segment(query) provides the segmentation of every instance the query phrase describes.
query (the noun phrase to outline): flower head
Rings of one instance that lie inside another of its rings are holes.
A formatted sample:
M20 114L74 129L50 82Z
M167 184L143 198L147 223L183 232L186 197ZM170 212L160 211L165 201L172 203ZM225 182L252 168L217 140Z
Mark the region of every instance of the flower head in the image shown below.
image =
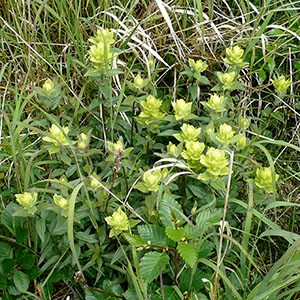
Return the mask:
M182 130L181 137L183 142L194 141L196 141L198 137L201 132L201 128L197 128L192 125L187 124L183 124L181 127L181 132Z
M157 192L159 188L160 183L163 176L161 169L157 169L157 170L145 172L143 175L143 182L146 189L147 190L153 192Z
M288 79L284 79L286 78L282 75L279 77L271 80L274 86L277 93L280 94L286 94L287 91L291 84L291 81Z
M244 118L244 117L240 115L238 119L238 122L240 126L242 129L246 129L248 128L250 124L250 120L248 118Z
M194 162L199 160L204 150L205 146L205 144L201 142L195 141L190 141L192 142L187 141L185 145L186 150L183 151L181 155L182 155L182 157L188 161L194 161Z
M226 154L224 150L217 149L210 147L212 148L209 148L206 154L207 155L202 155L200 159L200 163L207 168L206 172L210 173L213 177L223 176L228 174L228 161L226 157Z
M50 93L54 90L54 85L53 81L49 78L48 78L43 85L43 90L47 93L49 94Z
M56 125L54 124L53 123L50 129L49 128L49 133L50 137L47 136L42 138L44 141L52 143L55 146L65 146L69 145L67 138L68 132L69 134L69 129L68 127L64 127L60 128Z
M111 237L121 232L121 231L125 231L128 230L129 226L129 223L127 215L122 210L120 206L117 211L112 214L113 215L105 218L106 223L112 227L112 229L110 232L109 237Z
M77 146L80 149L86 149L88 146L90 142L90 135L86 135L85 133L81 133L78 137Z
M201 60L197 60L196 63L193 59L189 59L189 64L190 68L194 70L196 73L200 73L205 71L206 70L208 66L207 63Z
M90 48L89 52L90 58L93 63L95 68L99 70L101 69L106 71L109 67L110 62L113 56L113 51L112 53L111 45L115 42L113 38L113 33L107 29L100 28L97 32L95 36L90 38L89 41L93 44Z
M272 175L272 171L270 167L264 167L257 169L256 172L255 182L256 186L260 188L265 190L266 193L274 193ZM274 176L275 182L277 182L278 181L279 175L275 173Z
M65 210L66 209L68 208L69 202L68 200L63 197L59 195L55 194L53 197L53 200L56 205Z
M124 151L124 145L122 141L120 140L119 140L115 143L113 143L109 141L107 142L108 150L113 154L114 154L121 151L121 152Z
M146 80L145 80L139 75L137 75L134 79L134 84L135 88L140 89L142 89L146 84L147 83Z
M174 144L172 142L169 142L168 146L167 144L167 152L168 154L176 157L180 154L179 151L178 147Z
M226 111L226 109L224 107L225 103L225 99L224 96L220 96L216 94L212 95L211 95L210 99L206 102L203 103L203 104L205 107L215 111L219 113L220 112Z
M231 65L236 65L240 67L241 67L247 64L243 60L244 50L240 47L237 45L232 48L226 48L226 53L227 55L225 59L223 60L227 63Z
M192 103L190 102L186 102L182 99L180 99L172 103L172 105L174 109L175 113L175 119L178 120L183 119L189 115L191 114Z
M244 148L247 143L247 139L245 135L240 133L237 137L237 139L236 143L237 147L242 148Z
M154 121L157 120L161 120L164 116L164 112L163 114L160 110L162 105L162 101L158 99L151 95L149 95L146 100L141 101L142 112L140 113L139 117L144 121L146 125L148 125Z
M217 138L217 140L225 145L229 145L227 144L231 143L232 137L234 136L235 130L234 132L231 126L226 124L221 124L223 125L220 125L216 138Z
M219 80L225 85L229 85L233 83L237 74L235 71L234 71L227 73L223 73L219 74Z
M25 192L22 194L15 194L16 200L19 204L23 206L24 209L33 214L35 213L37 209L36 208L34 205L36 204L37 198L37 193L35 192L33 193Z
M97 32L94 37L92 37L88 40L94 44L97 44L101 42L104 42L109 45L112 45L115 41L113 37L113 32L107 29L101 28L97 30Z

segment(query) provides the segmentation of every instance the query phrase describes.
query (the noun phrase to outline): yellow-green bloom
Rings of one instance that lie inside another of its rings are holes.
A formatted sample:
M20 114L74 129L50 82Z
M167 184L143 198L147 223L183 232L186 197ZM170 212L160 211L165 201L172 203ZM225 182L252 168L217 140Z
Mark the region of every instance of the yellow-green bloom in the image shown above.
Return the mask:
M183 100L184 99L180 99L172 103L173 109L174 107L175 115L175 119L178 120L183 119L191 114L192 102L188 102L188 103Z
M53 197L53 200L55 204L64 210L68 208L69 202L68 200L63 197L59 195L55 194Z
M101 42L103 43L104 42L109 45L112 45L115 41L113 36L113 32L110 31L110 30L102 28L101 28L97 30L97 32L94 37L92 37L88 40L94 44L97 44Z
M241 67L247 64L243 60L244 50L240 47L237 45L232 48L226 48L226 53L227 55L225 59L223 60L227 63L231 65L236 65Z
M216 136L217 140L225 145L227 145L232 142L231 141L234 135L235 131L234 132L231 126L226 124L221 124L223 125L220 125L218 132Z
M219 73L219 79L224 85L228 85L232 84L235 80L237 73L234 71L227 73Z
M210 100L209 98L208 102L202 102L205 107L215 111L219 113L220 112L226 111L225 107L224 109L225 101L224 96L220 96L216 94L212 95L211 94Z
M16 200L21 206L30 213L33 214L35 213L37 209L36 208L34 205L36 204L37 198L37 194L36 192L32 193L28 192L24 192L23 194L15 194Z
M45 92L49 94L50 93L54 90L54 84L52 80L48 78L43 85L43 89Z
M247 139L245 135L243 134L239 134L237 137L236 145L240 148L243 148L247 143Z
M145 123L147 125L148 125L153 122L153 121L162 119L164 116L164 112L163 114L160 110L162 105L162 101L158 99L151 95L149 95L146 100L141 101L142 111L139 116Z
M147 83L146 80L145 80L139 75L137 75L134 79L134 84L135 88L140 89L142 89L146 84Z
M246 129L248 128L250 124L250 120L247 118L245 118L240 115L238 119L239 124L242 129Z
M157 169L157 170L145 172L143 175L143 182L146 189L151 192L156 192L159 190L159 186L161 182L161 180L163 176L161 169Z
M224 150L217 149L210 147L212 148L209 148L206 154L207 155L202 155L200 159L200 163L207 168L206 172L210 173L213 177L228 175L228 161L226 157L226 154Z
M198 161L200 158L204 150L205 146L205 144L201 142L196 141L194 142L186 142L185 146L186 150L183 151L181 155L182 155L182 157L188 161Z
M55 146L65 146L69 145L67 138L68 132L69 134L69 129L70 128L66 127L59 128L57 125L53 124L49 130L50 137L47 136L42 138L44 141L52 143Z
M101 186L99 182L99 179L96 173L94 172L93 172L90 177L90 186L95 189L96 189Z
M91 46L89 52L88 50L90 57L91 60L94 64L94 66L96 69L107 68L107 65L111 59L113 55L109 46L110 45L106 45L104 42L100 42L96 44Z
M271 80L274 86L277 93L280 94L286 94L287 91L291 84L291 81L288 79L284 79L286 78L282 75L279 77Z
M256 172L255 182L256 186L262 189L264 189L266 193L274 193L272 175L272 171L270 167L264 167L257 169ZM278 181L279 175L275 173L275 182L277 182Z
M179 141L184 142L192 142L197 141L197 139L199 135L201 132L201 128L197 128L192 125L187 124L183 124L181 127L182 134L181 132L180 136ZM175 138L177 138L176 135L175 136L174 134Z
M169 144L167 146L167 153L173 156L177 157L180 153L178 153L179 151L177 146L171 142L169 142Z
M190 68L194 70L196 73L200 73L205 71L206 70L208 66L206 62L201 60L197 60L196 63L193 59L189 59L189 64Z
M77 146L80 149L86 149L88 146L90 142L90 135L86 135L85 133L81 133L78 137Z
M122 141L120 140L119 140L115 143L113 143L109 141L107 143L108 149L111 153L115 153L120 151L124 151L124 146Z
M117 211L112 214L113 215L105 218L106 223L112 227L112 229L110 232L109 237L111 237L121 232L121 231L125 231L128 230L129 226L129 221L127 215L122 210L120 206Z
M115 41L113 37L113 33L107 29L99 28L95 36L90 38L89 41L93 43L93 44L90 48L89 52L90 58L93 63L94 67L99 70L106 70L110 67L110 63L113 56L113 52L112 51L111 46Z

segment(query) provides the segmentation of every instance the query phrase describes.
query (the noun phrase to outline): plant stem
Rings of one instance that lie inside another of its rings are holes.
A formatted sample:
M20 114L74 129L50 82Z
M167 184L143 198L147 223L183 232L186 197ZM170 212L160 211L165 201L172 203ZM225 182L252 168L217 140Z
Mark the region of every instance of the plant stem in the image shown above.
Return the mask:
M222 249L223 239L225 227L225 222L227 211L229 199L230 186L231 182L232 171L234 155L234 154L233 150L230 154L229 171L228 176L226 193L225 198L224 209L223 216L220 227L220 241L219 245L217 261L216 270L213 292L212 296L212 300L217 300L218 293L218 289L219 277L220 266L222 262Z

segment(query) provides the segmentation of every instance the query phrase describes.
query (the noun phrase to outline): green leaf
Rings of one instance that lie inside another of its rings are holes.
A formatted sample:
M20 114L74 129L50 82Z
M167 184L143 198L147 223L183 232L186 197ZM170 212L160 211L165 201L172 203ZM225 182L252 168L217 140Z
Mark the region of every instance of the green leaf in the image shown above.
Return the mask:
M9 244L4 242L0 242L0 259L5 258L13 258L13 252L12 248Z
M5 275L1 274L0 275L0 291L7 288L7 277Z
M178 224L183 224L184 220L182 216L183 212L180 204L176 201L172 195L164 194L162 201L160 204L159 211L160 219L164 226L167 227L174 227L174 222Z
M45 238L45 234L46 230L45 220L43 219L38 219L36 222L36 230L42 242L44 242Z
M24 292L28 289L30 281L29 280L28 275L20 271L18 271L14 273L13 277L13 281L15 285L19 292Z
M138 235L133 234L129 233L124 233L124 236L127 241L127 242L136 247L139 247L147 244L147 242L142 238Z
M29 250L19 249L16 253L16 257L18 264L19 264L26 270L28 270L32 268L35 264L35 258L34 254L29 252Z
M184 228L180 228L176 229L171 227L167 227L165 233L166 231L166 235L172 240L176 242L178 242L182 240L182 238L184 238L186 233Z
M149 252L147 253L142 257L140 265L141 271L142 276L146 283L149 283L156 279L159 275L159 274L165 270L167 265L168 265L169 259L168 255L165 253L160 253L155 251L153 252Z
M0 271L6 274L7 274L11 273L16 265L16 260L14 259L9 258L5 258L0 260ZM0 277L2 276L1 274Z
M165 230L161 227L157 225L141 225L137 227L139 235L140 235L142 239L143 239L147 242L149 241L152 243L151 244L160 246L164 247L167 246L167 238L165 234Z
M197 248L192 244L183 242L179 242L177 247L178 251L183 259L187 264L193 268L197 262Z
M83 75L86 77L97 77L101 75L101 72L99 70L93 69L88 69L88 71Z

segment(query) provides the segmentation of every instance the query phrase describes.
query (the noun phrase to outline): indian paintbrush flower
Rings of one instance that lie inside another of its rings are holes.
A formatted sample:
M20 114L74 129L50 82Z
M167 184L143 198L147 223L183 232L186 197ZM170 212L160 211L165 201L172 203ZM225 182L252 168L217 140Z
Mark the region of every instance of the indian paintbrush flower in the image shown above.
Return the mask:
M90 142L90 135L86 135L85 133L81 133L78 137L77 146L80 149L86 149L88 146Z
M199 160L204 150L205 146L205 144L197 141L191 142L187 141L185 145L186 150L183 151L181 155L182 155L182 157L188 161L191 161L192 163Z
M236 146L240 148L243 148L247 143L247 139L245 135L241 133L237 136Z
M224 96L220 96L216 94L212 95L211 95L210 99L206 102L202 102L202 103L205 107L215 111L217 113L226 111L225 107L224 109L225 104L225 100Z
M174 134L174 136L177 140L181 142L196 141L198 137L201 132L201 128L197 128L192 125L187 124L183 124L181 127L181 133L179 134Z
M49 94L50 93L54 90L54 84L52 80L48 78L43 85L43 89L45 92Z
M63 197L59 195L55 194L53 197L53 201L60 209L61 207L61 215L65 217L69 216L68 215L68 211L69 201Z
M90 58L93 63L94 67L98 70L107 70L109 67L110 62L113 56L113 51L112 53L111 45L115 42L113 38L113 33L107 29L102 28L98 30L95 36L90 38L89 41L93 43L93 44L90 48L89 52Z
M238 119L239 126L243 129L247 129L248 128L250 124L250 120L249 119L244 117L240 115Z
M175 157L179 156L179 154L180 154L177 146L171 142L169 142L169 144L167 146L167 152L170 156L171 155Z
M280 94L286 94L287 91L291 84L291 81L288 79L284 79L286 78L282 75L279 77L271 80L274 86L277 93Z
M49 135L51 136L46 136L42 138L45 141L51 143L54 147L49 148L49 150L48 150L50 154L55 153L59 151L61 146L68 146L69 144L67 137L70 128L66 127L59 128L57 125L53 124L49 130Z
M243 60L244 50L240 47L237 45L232 48L226 48L226 58L223 60L227 63L231 65L235 65L239 67L242 67L248 64Z
M254 181L257 187L258 187L265 190L267 194L268 193L274 193L272 175L272 171L270 167L262 167L256 170L256 176ZM274 175L274 179L276 183L277 182L279 177L279 175L275 173Z
M28 192L25 192L21 194L15 194L16 200L22 207L30 213L33 214L35 213L37 209L36 208L34 205L36 204L37 198L37 194L36 192L32 193Z
M134 84L135 88L140 89L142 89L147 83L147 81L143 79L140 75L137 75L134 79Z
M211 175L216 178L220 176L228 175L228 161L226 157L226 154L224 150L217 149L210 147L207 151L206 155L202 155L200 159L200 163L207 168L206 172L207 172ZM201 179L201 174L199 179Z
M120 206L117 211L112 214L113 215L105 218L106 223L112 227L111 231L110 232L109 237L113 237L113 236L118 234L124 231L128 230L129 226L129 221L127 215L122 210Z
M53 200L56 205L63 209L67 209L69 204L69 201L63 197L59 195L55 194L53 197Z
M157 120L161 120L164 116L164 112L163 114L160 110L162 105L162 101L158 99L151 95L149 95L146 100L141 101L142 112L140 113L139 117L143 120L146 125L148 125L154 121Z
M197 60L196 63L193 59L189 59L189 65L191 69L197 73L199 73L204 72L207 68L208 66L206 62L201 60Z
M159 169L152 171L144 172L143 177L143 181L145 189L151 192L157 192L159 188L160 183L163 176L161 169Z
M217 140L221 143L225 145L226 145L230 144L235 132L230 125L225 124L221 124L223 125L220 125L218 132L216 136Z
M191 114L192 103L190 102L186 102L182 99L180 99L172 103L173 109L174 107L175 114L175 118L176 120L180 120L183 119Z

